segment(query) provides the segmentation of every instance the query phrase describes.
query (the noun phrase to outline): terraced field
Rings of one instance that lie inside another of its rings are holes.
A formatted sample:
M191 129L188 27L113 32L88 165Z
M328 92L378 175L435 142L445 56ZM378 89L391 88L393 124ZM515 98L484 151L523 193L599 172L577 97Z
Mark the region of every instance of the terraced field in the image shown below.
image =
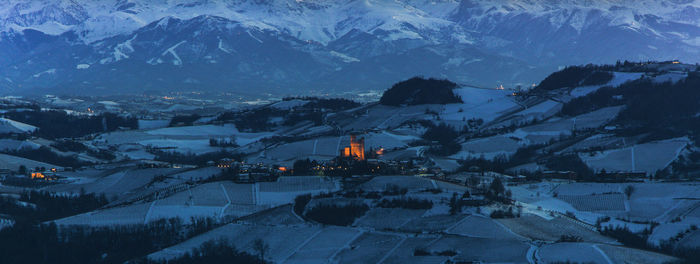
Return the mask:
M559 195L558 198L570 204L575 208L580 211L625 211L625 206L624 201L625 197L624 194L618 193L613 193L611 194L580 195Z
M615 241L610 238L601 235L595 231L562 217L556 217L551 220L547 220L538 216L530 215L523 215L522 217L509 219L498 219L498 221L514 232L522 236L536 240L553 241L557 241L563 235L572 235L581 237L585 242L594 242L607 243Z
M471 237L502 239L518 239L519 237L496 222L492 219L481 216L469 215L462 219L458 224L447 230L448 233Z
M427 249L431 251L438 252L452 250L457 252L456 259L460 261L469 262L498 263L528 263L527 258L527 253L530 247L527 243L516 240L486 239L487 238L472 238L457 236L444 236L431 244Z
M466 215L435 215L417 218L410 221L399 228L399 230L406 232L416 233L429 232L441 232L445 231L458 223Z
M389 186L393 185L397 186L401 188L406 188L410 191L417 191L434 188L438 185L434 185L432 180L420 177L412 176L381 176L373 178L369 181L358 187L366 191L384 191Z
M347 248L341 252L336 256L337 263L377 263L399 243L404 239L401 236L389 234L369 233L364 233L352 242L349 248Z
M425 210L415 210L391 208L373 208L365 214L362 218L358 219L355 223L356 226L360 226L373 228L377 230L386 230L399 228L411 221L419 217L425 213Z

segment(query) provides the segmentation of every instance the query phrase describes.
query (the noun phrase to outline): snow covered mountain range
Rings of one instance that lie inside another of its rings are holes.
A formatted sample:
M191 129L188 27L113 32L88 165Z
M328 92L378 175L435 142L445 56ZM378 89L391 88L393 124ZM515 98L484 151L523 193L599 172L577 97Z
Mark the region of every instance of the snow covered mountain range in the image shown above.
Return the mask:
M527 86L540 80L550 72L564 65L591 63L613 63L617 60L663 60L678 59L692 63L700 61L700 1L688 0L513 0L509 1L463 0L120 0L0 0L0 93L48 92L88 94L138 92L144 91L203 90L226 91L244 94L297 94L314 91L330 92L387 88L391 83L416 75L448 78L459 83L486 86L521 84Z

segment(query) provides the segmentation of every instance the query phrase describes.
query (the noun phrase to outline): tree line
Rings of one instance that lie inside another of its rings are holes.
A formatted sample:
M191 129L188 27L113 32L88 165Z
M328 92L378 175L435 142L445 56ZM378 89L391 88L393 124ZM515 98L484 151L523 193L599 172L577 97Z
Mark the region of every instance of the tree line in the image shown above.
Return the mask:
M39 128L34 135L48 139L65 138L74 138L100 132L104 132L115 131L121 127L133 129L138 129L138 121L135 117L127 116L122 116L112 113L104 113L93 116L81 116L68 114L64 111L52 110L46 111L32 111L10 112L3 114L6 118L31 125Z

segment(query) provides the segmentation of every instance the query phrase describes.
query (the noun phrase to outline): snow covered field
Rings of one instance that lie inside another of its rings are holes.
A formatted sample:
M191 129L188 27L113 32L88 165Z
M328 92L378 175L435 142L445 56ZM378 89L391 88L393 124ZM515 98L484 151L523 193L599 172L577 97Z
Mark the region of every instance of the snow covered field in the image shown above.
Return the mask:
M435 188L437 187L436 183L432 180L416 176L380 176L378 177L373 177L370 181L363 184L358 188L360 188L366 191L378 191L380 192L386 190L387 187L394 185L400 188L406 188L410 191L418 191Z
M47 190L66 193L79 193L81 189L89 193L105 193L110 198L117 197L121 197L135 193L136 190L148 184L154 178L158 176L167 175L182 171L181 169L161 168L153 169L128 169L112 172L107 171L105 176L103 172L94 172L99 175L86 175L66 173L74 182L49 186Z
M4 154L0 154L0 169L8 169L14 171L18 170L19 166L22 165L26 166L28 168L40 167L49 168L56 168L61 167L54 165L50 164L31 160L15 156Z
M448 121L460 121L472 119L481 119L485 122L489 122L501 116L510 110L514 110L519 108L518 104L513 101L509 96L513 91L490 89L469 88L468 87L455 89L454 91L456 95L461 97L464 103L460 104L446 104L440 114L442 119Z
M479 261L489 263L527 263L527 253L530 247L527 243L516 240L478 238L452 236L443 236L427 248L432 251L439 252L447 250L454 250L458 253L456 257L458 259L468 261Z
M288 258L297 251L299 246L306 242L311 237L321 232L322 228L314 226L284 226L236 224L229 224L224 226L217 228L179 244L162 250L148 256L152 259L169 259L180 256L194 248L198 247L205 242L222 238L226 238L235 245L237 249L246 251L255 254L253 247L253 242L257 239L262 239L270 248L268 258L271 260L279 263Z
M521 238L492 219L484 216L474 215L468 215L461 220L455 225L448 229L447 233L460 235L469 237L482 238L502 239L506 240L515 239L519 239Z
M537 253L539 259L546 263L574 261L577 262L603 264L607 264L612 263L607 255L598 248L596 244L586 243L556 243L542 246Z
M450 157L455 159L478 158L482 156L487 159L492 159L500 155L511 155L516 152L519 148L535 144L544 144L548 143L553 139L558 139L562 136L566 136L571 135L573 131L577 130L597 128L604 125L617 116L622 107L608 107L574 117L570 118L563 118L555 117L541 123L520 128L512 132L483 138L471 139L462 144L462 150Z
M193 140L177 139L151 139L147 140L139 141L138 143L144 146L146 146L164 149L170 148L178 152L185 153L198 153L198 154L218 151L221 148L210 146L208 139L197 139Z
M413 232L417 233L426 232L442 232L446 231L454 226L462 220L466 215L452 215L441 214L437 215L433 215L416 218L412 219L399 228L401 230L407 232Z
M19 122L10 119L4 118L0 118L0 134L18 133L22 134L23 133L29 133L33 132L38 129L37 128L37 127Z
M580 211L625 211L624 194L620 193L613 193L609 194L587 195L559 195L558 198L570 204L575 208Z
M577 130L597 128L602 126L615 118L622 109L619 105L615 107L608 107L570 118L563 119L559 118L553 118L545 122L535 125L522 128L521 130L530 134L556 135L565 134L570 134L572 130Z
M588 86L578 87L574 89L569 94L574 97L581 97L589 94L594 92L603 87L609 86L613 87L617 87L624 83L632 80L636 80L642 77L644 73L633 73L617 72L612 73L614 76L612 80L606 84L602 85Z
M683 148L687 146L689 141L685 138L672 139L641 144L630 147L609 150L587 154L582 153L578 155L588 166L597 171L604 169L609 172L622 171L642 171L648 174L653 174L666 167L677 158Z
M198 154L222 150L222 147L211 147L209 141L211 139L216 139L235 138L235 143L240 146L244 146L275 134L270 132L252 133L247 133L239 132L234 125L230 124L220 125L203 125L176 127L165 127L159 128L162 124L158 121L143 121L143 125L149 128L145 130L118 131L102 134L92 142L96 145L117 145L119 150L128 156L136 159L143 158L148 159L154 156L146 152L143 148L148 146L184 153L198 153ZM152 127L156 129L149 129Z
M499 135L490 137L470 140L462 144L462 149L463 150L449 157L459 159L474 158L478 158L482 156L487 159L492 159L499 155L510 155L516 152L520 148L524 146L524 142L508 135Z
M644 223L653 222L658 223L649 237L648 242L657 246L662 240L667 240L681 233L687 232L693 225L700 226L700 205L697 201L700 197L700 185L693 183L578 183L544 182L537 184L532 184L511 187L515 198L532 206L540 206L538 210L526 209L530 213L541 211L555 211L560 213L571 212L580 220L585 222L592 226L599 218L607 216L610 220L600 225L604 227L625 227L634 232L641 232L645 229L652 229L650 225ZM539 234L541 239L545 239L542 235L548 234L548 228L555 226L552 221L561 222L562 216L551 219L544 230L539 230L540 223L533 221L530 228L522 229L513 223L515 220L506 219L501 221L515 232L523 232L527 236ZM687 243L691 245L696 240L697 232L690 232L681 240L681 244ZM629 200L624 194L624 189L628 186L633 186L633 191ZM605 242L593 235L594 240L588 240L584 235L584 241ZM553 233L548 239L555 239L557 233ZM550 198L555 192L558 198ZM627 252L619 254L637 254ZM552 218L548 214L544 218ZM572 223L572 227L578 226Z
M378 230L394 230L399 228L413 220L422 216L427 210L418 210L394 208L373 208L365 214L362 218L356 220L355 225L371 228Z
M53 221L58 225L78 225L101 226L130 225L135 224L141 224L145 223L148 212L150 208L150 204L146 203L141 203L122 207L118 207L90 212L69 217L60 219Z
M403 237L397 235L385 233L364 233L350 243L350 247L343 250L335 256L335 260L339 263L377 263L381 261L383 257L388 253L402 241Z
M191 137L200 136L198 137L205 136L207 137L212 136L228 136L239 133L234 125L230 124L224 125L208 125L194 126L172 127L161 128L157 129L151 130L146 131L147 134L163 136L193 136Z
M0 139L0 151L18 151L24 149L36 149L42 146L32 141L24 140L4 139Z
M343 248L358 236L361 234L361 231L356 229L343 227L328 226L314 236L307 240L305 244L300 245L299 249L282 263L328 263L328 261L337 252Z
M605 237L586 226L581 225L562 217L555 217L549 220L538 216L526 214L519 218L501 219L497 220L512 231L522 236L537 240L556 241L563 235L573 235L581 237L585 242L614 242L612 238Z
M614 210L604 213L609 215L635 219L642 221L656 221L662 223L669 221L677 216L678 214L683 213L683 208L688 208L696 203L689 199L695 199L700 198L700 186L694 184L682 183L622 183L616 184L594 183L571 183L557 186L554 191L559 193L560 199L574 201L569 197L590 197L588 201L582 201L581 206L587 206L595 208L611 209L612 207L621 209L620 200L621 198L624 204L624 210ZM592 204L594 200L593 197L607 197L617 197L615 202L609 201L603 204ZM629 200L621 196L627 186L633 186L634 190Z
M256 204L275 206L288 203L294 200L297 196L305 194L311 194L328 193L336 191L340 188L339 184L334 180L322 177L308 176L289 176L278 178L277 182L262 182L256 183Z

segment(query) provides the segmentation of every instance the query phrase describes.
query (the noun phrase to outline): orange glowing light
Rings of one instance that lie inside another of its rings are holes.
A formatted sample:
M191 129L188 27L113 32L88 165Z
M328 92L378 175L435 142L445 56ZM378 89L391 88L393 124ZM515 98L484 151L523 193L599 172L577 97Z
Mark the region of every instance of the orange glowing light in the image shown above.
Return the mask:
M365 155L364 151L365 147L364 142L364 138L357 139L356 135L351 135L351 152L352 156L356 158L357 160L361 161L365 160Z
M278 169L283 172L286 172L288 169L289 168L283 167L279 167Z
M378 155L382 155L384 154L384 150L385 149L381 148L377 150L376 153Z

